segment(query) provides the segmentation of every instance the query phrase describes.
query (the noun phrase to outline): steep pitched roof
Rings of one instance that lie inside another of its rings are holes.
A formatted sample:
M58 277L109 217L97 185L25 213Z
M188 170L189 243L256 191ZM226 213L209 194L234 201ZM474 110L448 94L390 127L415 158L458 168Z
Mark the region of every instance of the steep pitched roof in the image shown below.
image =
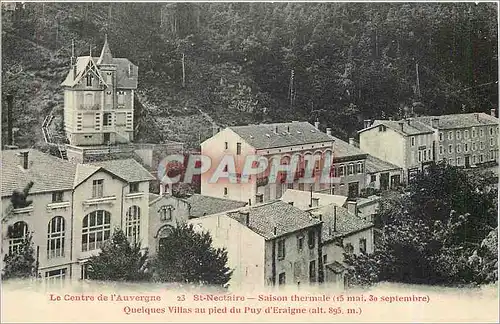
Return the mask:
M366 161L365 164L365 169L367 173L376 173L385 171L401 169L401 168L393 164L386 161L380 159L371 155L367 155Z
M284 123L264 124L241 126L234 126L228 127L254 148L259 149L266 149L289 146L317 143L332 142L332 139L326 134L322 132L309 123L307 122L293 122L289 123ZM278 132L275 131L277 127Z
M243 208L238 211L227 212L227 215L241 222L241 216L240 211L249 212L249 222L247 227L263 237L267 240L275 238L317 225L322 223L318 219L312 218L309 213L280 200L276 200L270 202ZM243 220L243 224L247 220Z
M455 114L436 116L422 116L413 118L427 125L432 127L432 120L437 118L438 122L437 129L450 129L470 127L478 126L493 125L499 125L499 119L495 117L488 114L482 113L468 113L464 114Z
M190 214L191 217L200 217L206 215L210 215L232 210L246 206L246 202L232 200L214 197L207 196L198 194L194 194L190 197L183 199L191 205Z
M109 46L107 38L107 34L105 40L101 53L101 54L97 62L98 65L103 64L112 64L113 62L113 57L110 49Z
M6 150L2 151L2 156L1 175L2 173L1 194L2 197L11 196L14 190L23 190L26 185L32 180L34 184L29 193L38 193L54 191L72 190L76 171L76 165L70 162L39 151L34 149L18 149L16 150ZM27 170L23 169L20 164L21 158L18 153L28 151L29 166Z
M314 214L321 214L323 222L322 233L322 241L325 242L329 241L335 238L345 237L363 230L369 229L375 225L352 214L345 208L331 204L331 205L312 208L308 210Z
M139 163L133 159L121 159L117 160L111 160L103 161L92 163L92 165L102 167L123 179L129 182L135 182L155 180L156 178L150 173Z

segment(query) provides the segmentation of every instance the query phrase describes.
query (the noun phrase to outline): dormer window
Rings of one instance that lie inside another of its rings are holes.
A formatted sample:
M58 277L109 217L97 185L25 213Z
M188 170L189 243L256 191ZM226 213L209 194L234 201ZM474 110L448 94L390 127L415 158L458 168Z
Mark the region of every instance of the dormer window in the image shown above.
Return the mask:
M92 86L93 77L92 73L88 73L86 77L86 85L88 86Z
M167 206L162 206L159 211L161 221L171 221L174 208L173 206L169 205Z

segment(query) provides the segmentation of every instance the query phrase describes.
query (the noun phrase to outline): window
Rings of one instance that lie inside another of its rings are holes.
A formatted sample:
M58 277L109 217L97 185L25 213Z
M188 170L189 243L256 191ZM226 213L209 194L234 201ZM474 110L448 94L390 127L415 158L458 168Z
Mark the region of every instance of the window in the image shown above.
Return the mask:
M480 137L484 137L484 129L481 128L479 131L479 133Z
M102 210L98 210L86 215L83 220L82 233L82 251L89 251L93 250L98 249L110 238L110 218L111 214L109 212Z
M323 265L326 265L328 261L327 255L325 255L327 254L323 255Z
M103 179L96 179L98 180L93 180L93 192L92 197L95 198L99 198L103 197Z
M283 272L279 274L279 285L284 285L286 282L286 276L285 272Z
M285 258L285 240L283 239L279 240L278 240L277 244L278 248L278 260L281 260Z
M462 145L458 144L456 146L456 152L459 153L461 152L461 146Z
M449 166L450 165L453 165L453 159L450 158L448 161Z
M225 150L229 149L228 148L228 142L225 142Z
M163 249L168 248L168 243L169 238L173 232L173 227L169 225L163 225L158 231L156 237L158 238L158 242L157 251L161 252Z
M361 162L360 162L356 165L356 169L357 173L363 173L364 169L363 167L363 163Z
M474 165L477 161L477 159L476 155L473 155L472 160Z
M304 237L303 235L299 235L301 236L297 236L297 248L299 251L303 249Z
M425 149L423 152L423 160L426 161L427 159L427 152Z
M461 139L461 132L462 131L458 130L456 132L456 139L459 140Z
M453 138L453 133L454 132L450 131L448 133L448 140L452 140Z
M134 205L129 208L127 213L126 222L126 235L130 243L138 243L140 239L140 209L139 207Z
M18 253L23 243L26 238L28 231L28 224L23 221L19 221L8 227L9 249L9 254L14 254Z
M480 142L480 150L483 150L484 148L484 142Z
M453 150L453 145L450 144L448 148L448 153L451 154Z
M479 162L482 163L484 160L484 156L482 153L480 156Z
M256 197L256 203L263 203L263 194L257 194Z
M428 149L427 151L428 153L428 157L430 161L432 159L431 154L431 149Z
M345 253L348 254L352 254L354 252L354 248L351 243L346 243L344 247Z
M441 144L439 147L439 153L442 154L443 154L443 147Z
M477 150L477 146L476 142L473 142L472 145L472 150L475 151Z
M315 247L315 244L316 234L314 230L310 230L308 233L308 245L310 249L311 249Z
M237 143L237 150L236 154L239 155L241 155L241 143Z
M125 95L124 91L118 91L117 94L118 95L117 98L117 104L120 105L124 105L125 103Z
M52 203L62 202L63 200L63 191L57 191L52 193Z
M464 151L467 152L469 151L469 148L467 143L465 143L464 146Z
M411 146L414 147L415 145L415 138L413 135L411 138Z
M348 167L348 175L352 175L354 172L354 166L353 164L349 164Z
M315 282L316 280L316 261L314 260L312 261L310 261L309 268L309 274L310 282Z
M492 138L490 138L490 146L494 146L494 139Z
M456 165L459 166L461 165L461 159L462 158L458 157L456 159Z
M130 193L134 193L139 192L139 182L133 182L129 184L130 188Z
M367 250L367 242L366 238L360 238L359 241L359 252L363 254L366 254Z
M418 151L418 162L421 162L422 160L422 151Z
M94 77L91 72L89 72L86 77L86 85L90 87L91 86L92 86L93 79Z
M108 112L103 114L103 126L111 126L112 124L112 113L111 113Z
M467 139L469 138L469 132L470 131L466 130L464 132L464 138Z
M67 268L61 268L63 269L59 269L48 271L45 272L45 279L48 284L55 284L64 280L66 276Z
M374 175L371 175L370 180L370 182L376 182L377 177L376 174L372 174Z
M489 132L490 136L493 135L493 127L490 127Z
M476 130L474 127L472 130L472 138L475 138L476 136Z
M338 174L338 176L344 176L345 174L345 167L344 165L340 165L338 171L339 169Z
M228 188L226 187L224 187L224 196L228 195Z
M171 221L172 219L174 207L170 205L166 206L162 206L159 211L160 219L162 221Z
M65 222L64 218L60 216L56 216L49 221L48 225L47 236L48 234L47 241L47 258L49 259L59 257L64 257L65 237Z
M441 131L439 134L439 141L443 141L443 134Z
M379 129L378 127L379 132L385 132L386 130L386 129L385 125L379 125Z

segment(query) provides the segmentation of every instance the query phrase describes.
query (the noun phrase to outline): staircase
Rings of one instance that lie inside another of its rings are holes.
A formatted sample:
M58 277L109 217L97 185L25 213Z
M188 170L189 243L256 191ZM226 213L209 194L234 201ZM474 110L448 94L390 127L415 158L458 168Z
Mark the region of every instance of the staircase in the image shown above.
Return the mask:
M48 128L52 121L53 121L54 117L53 115L47 115L44 120L42 124L42 132L46 143L52 143L50 133Z
M65 160L68 160L67 151L64 145L58 145L58 149L60 154L60 157Z

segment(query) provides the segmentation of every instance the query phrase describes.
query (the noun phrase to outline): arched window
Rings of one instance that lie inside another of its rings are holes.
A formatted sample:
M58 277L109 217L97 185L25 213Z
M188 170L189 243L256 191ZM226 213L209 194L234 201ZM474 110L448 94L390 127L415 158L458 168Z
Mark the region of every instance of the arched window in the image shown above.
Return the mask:
M28 226L26 222L22 221L18 221L8 228L9 248L9 254L11 254L18 253L27 235L28 231Z
M62 257L64 256L65 226L65 222L64 218L60 216L56 216L49 221L48 225L47 236L48 234L47 241L47 258L49 259L51 258Z
M139 207L134 205L129 208L127 213L126 222L126 235L130 243L135 243L139 242L140 238L140 209Z
M171 235L173 230L172 226L169 225L165 225L159 229L157 234L158 242L158 251L160 251L165 248L166 248L166 238L167 238Z
M173 218L173 210L175 209L173 206L169 205L164 205L166 206L162 206L159 211L161 221L171 221Z
M110 238L110 218L111 214L109 212L102 210L97 210L85 216L83 220L82 233L82 251L88 251L98 249L102 246L104 242Z

